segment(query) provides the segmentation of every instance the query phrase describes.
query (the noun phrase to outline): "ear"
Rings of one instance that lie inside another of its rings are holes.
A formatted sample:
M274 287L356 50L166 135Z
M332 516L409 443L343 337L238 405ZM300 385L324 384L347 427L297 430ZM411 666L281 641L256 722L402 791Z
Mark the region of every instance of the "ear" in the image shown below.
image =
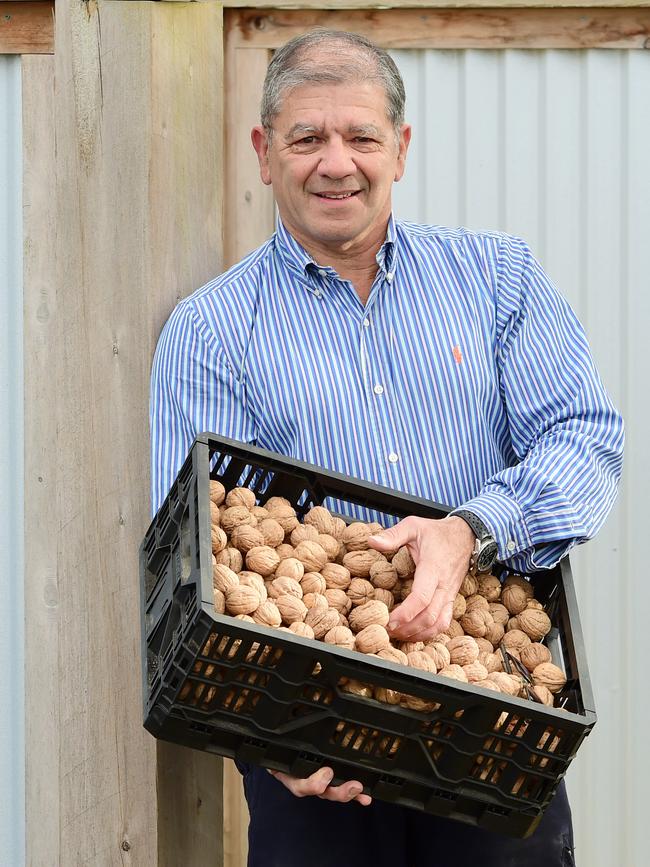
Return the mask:
M411 134L412 130L410 124L404 124L401 129L399 138L397 163L394 180L399 181L403 176L405 168L406 157L411 138Z
M269 161L269 144L267 132L262 126L255 126L251 132L251 141L257 155L260 169L260 175L262 182L266 185L271 185L271 177Z

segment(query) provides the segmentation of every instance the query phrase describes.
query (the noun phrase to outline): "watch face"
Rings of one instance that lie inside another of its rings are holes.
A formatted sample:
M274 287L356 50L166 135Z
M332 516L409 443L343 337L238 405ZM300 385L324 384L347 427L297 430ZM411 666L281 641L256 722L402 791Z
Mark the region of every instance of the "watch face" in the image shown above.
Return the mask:
M481 548L477 558L477 569L481 572L489 571L493 565L497 557L498 549L496 541L491 541Z

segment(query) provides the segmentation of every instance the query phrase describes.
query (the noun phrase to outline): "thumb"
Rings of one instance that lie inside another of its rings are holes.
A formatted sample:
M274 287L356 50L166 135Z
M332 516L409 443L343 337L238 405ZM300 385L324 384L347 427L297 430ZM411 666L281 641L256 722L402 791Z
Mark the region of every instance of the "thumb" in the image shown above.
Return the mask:
M414 539L415 535L411 526L407 518L380 533L373 535L368 538L368 544L377 551L384 552L396 551L401 547Z

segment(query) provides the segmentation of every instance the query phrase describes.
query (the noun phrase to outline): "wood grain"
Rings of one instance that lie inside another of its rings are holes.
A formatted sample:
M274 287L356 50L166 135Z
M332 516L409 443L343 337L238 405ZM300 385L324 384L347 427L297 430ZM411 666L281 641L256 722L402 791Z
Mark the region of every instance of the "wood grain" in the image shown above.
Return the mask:
M643 49L650 46L650 8L612 9L448 9L444 10L406 9L372 9L337 11L314 9L264 11L257 8L238 11L228 10L226 19L228 31L232 30L237 47L252 49L276 49L290 39L312 28L319 27L348 30L362 33L386 48L415 49L437 48L442 49L503 48L560 49L609 48Z
M7 2L0 0L0 54L54 54L54 0L45 0L45 2Z
M633 8L650 6L650 0L598 0L597 5L591 0L551 0L534 0L530 2L523 0L450 0L408 0L408 8L456 8L460 9L475 8L568 8L591 9L596 6L600 8ZM367 2L367 0L297 0L257 0L254 8L261 9L269 8L292 9L331 9L335 10L401 8L405 5L396 0L388 0L388 2ZM239 8L252 6L249 0L223 0L223 8Z

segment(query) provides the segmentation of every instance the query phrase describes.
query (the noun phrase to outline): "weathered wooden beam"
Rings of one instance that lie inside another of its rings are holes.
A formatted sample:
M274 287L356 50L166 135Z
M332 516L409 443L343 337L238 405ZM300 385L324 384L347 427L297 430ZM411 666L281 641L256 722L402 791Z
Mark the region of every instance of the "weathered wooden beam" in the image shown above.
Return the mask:
M0 54L54 54L54 0L44 0L44 2L21 2L0 0Z
M341 11L316 9L284 10L246 9L227 11L229 29L234 30L238 49L273 50L294 36L314 27L326 27L360 32L387 48L414 49L473 49L478 48L581 49L593 48L642 49L650 47L650 8L593 9L585 10L562 8L528 9L360 9Z
M253 4L248 0L224 0L223 4L224 8L235 8L252 7L263 9L276 8L297 10L298 9L331 9L335 10L399 8L406 6L410 8L432 9L453 8L463 9L476 8L563 8L591 9L595 7L602 8L633 8L650 6L650 0L575 0L533 0L529 2L525 0L410 0L406 3L402 3L397 0L387 0L387 2L368 2L368 0L301 0L258 0Z

